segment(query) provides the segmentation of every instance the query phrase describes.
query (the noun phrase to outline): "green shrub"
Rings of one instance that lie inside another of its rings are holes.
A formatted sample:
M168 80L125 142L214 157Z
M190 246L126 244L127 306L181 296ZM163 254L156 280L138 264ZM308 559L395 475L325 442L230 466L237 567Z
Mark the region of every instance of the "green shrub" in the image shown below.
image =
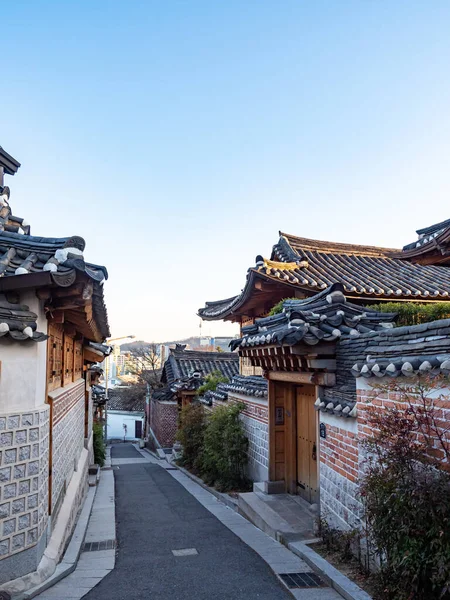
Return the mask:
M211 373L206 375L204 384L198 388L197 393L196 391L197 396L202 396L208 391L215 391L219 383L228 383L229 379L223 375L220 371L216 370Z
M436 380L412 385L394 383L383 387L383 391L395 391L407 408L400 410L396 408L369 411L368 423L374 433L364 444L367 453L366 470L361 487L369 538L381 567L376 575L380 598L384 600L450 600L450 476L446 469L450 458L450 449L448 434L430 395L435 396L440 384Z
M283 304L288 300L298 300L298 298L292 297L288 298L285 298L281 300L276 304L274 305L270 311L269 310L268 316L274 316L272 315L280 314L283 310Z
M248 440L245 434L243 426L239 416L245 406L242 402L219 407L212 412L209 418L204 437L204 446L201 467L202 476L208 485L213 485L221 491L244 488L248 486L248 481L245 475L245 467L248 461Z
M104 465L106 455L103 426L99 423L93 423L93 442L94 460L95 464L102 466Z
M434 302L426 303L404 302L388 302L366 306L370 309L385 313L387 312L399 314L396 322L397 326L413 325L443 319L450 318L450 302Z
M202 459L206 421L206 417L204 409L202 405L198 403L192 403L187 405L181 410L178 430L176 438L183 445L183 452L180 460L180 464L190 469L198 470L200 466Z

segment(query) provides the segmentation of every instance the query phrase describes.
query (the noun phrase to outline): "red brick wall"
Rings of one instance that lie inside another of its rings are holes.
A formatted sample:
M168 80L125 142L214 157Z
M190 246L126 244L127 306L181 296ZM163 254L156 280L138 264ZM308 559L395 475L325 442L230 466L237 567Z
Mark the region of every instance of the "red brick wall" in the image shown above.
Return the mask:
M358 430L359 440L371 435L371 429L367 422L368 412L378 409L381 411L388 409L396 408L402 410L406 410L409 406L402 396L399 392L367 389L358 389L357 394L358 402L357 406L358 410ZM450 446L450 389L435 391L430 394L430 398L434 397L433 404L435 408L434 415L436 419L436 423L442 436ZM439 441L436 439L433 450L429 451L434 457L445 463L449 471L450 465ZM414 384L414 380L409 380L408 384ZM420 406L416 402L415 406Z
M150 426L152 429L155 436L162 447L172 447L175 440L177 430L178 414L178 406L176 402L160 402L152 400Z
M328 466L344 477L353 482L357 482L358 472L358 447L357 434L340 427L327 424L326 429L326 439L320 439L320 462Z

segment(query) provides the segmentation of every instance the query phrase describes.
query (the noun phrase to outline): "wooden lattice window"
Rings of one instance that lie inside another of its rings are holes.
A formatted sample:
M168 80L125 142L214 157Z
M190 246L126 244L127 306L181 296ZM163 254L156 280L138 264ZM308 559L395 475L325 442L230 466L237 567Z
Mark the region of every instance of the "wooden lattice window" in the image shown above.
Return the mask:
M82 377L83 375L83 351L82 342L78 341L74 341L74 381Z
M47 371L48 391L52 391L62 386L62 365L63 343L63 329L61 325L51 323L49 324L48 333L49 337L48 342L47 365Z
M64 387L73 381L74 367L74 342L73 338L67 335L64 335L64 358L63 356L64 364Z

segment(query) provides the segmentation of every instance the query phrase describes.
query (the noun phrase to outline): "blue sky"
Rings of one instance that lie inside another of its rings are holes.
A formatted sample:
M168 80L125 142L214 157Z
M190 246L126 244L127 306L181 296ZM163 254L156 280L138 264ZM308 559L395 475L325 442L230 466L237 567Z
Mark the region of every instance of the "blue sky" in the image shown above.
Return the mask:
M415 239L415 229L449 217L450 177L450 5L449 1L379 0L263 0L71 1L17 0L2 9L2 76L0 144L23 164L16 177L8 179L14 213L30 221L33 235L81 235L87 240L86 258L109 267L110 277L105 288L113 334L161 341L199 333L196 311L207 300L217 300L239 292L257 253L268 256L280 230L306 237L398 247ZM202 332L216 334L235 333L235 325L205 322Z

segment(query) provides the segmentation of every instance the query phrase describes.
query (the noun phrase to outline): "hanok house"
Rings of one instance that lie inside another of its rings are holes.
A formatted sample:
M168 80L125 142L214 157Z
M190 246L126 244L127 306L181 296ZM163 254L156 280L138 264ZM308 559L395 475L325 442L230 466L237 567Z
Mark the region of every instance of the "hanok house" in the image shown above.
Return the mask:
M137 441L141 439L143 435L144 412L145 408L145 400L141 397L130 397L129 392L126 387L120 388L116 387L108 391L107 414L107 436L109 440Z
M88 486L88 467L94 462L92 428L93 416L89 366L103 359L103 354L90 346L90 342L102 342L109 334L107 315L103 297L103 282L107 276L106 268L86 262L84 256L85 242L81 237L51 238L30 235L30 227L23 219L13 216L10 206L10 189L3 184L3 174L14 175L20 164L0 148L0 460L0 579L2 590L13 592L17 589L26 589L52 573L71 534ZM18 586L4 583L21 577Z
M155 440L163 447L171 447L174 443L177 430L179 411L196 397L198 388L205 382L205 378L208 374L219 373L230 381L239 371L239 358L236 352L207 352L186 350L184 345L177 344L175 349L171 349L168 358L164 364L161 376L161 383L163 387L154 391L150 400L148 420L149 432L149 438Z
M340 458L331 449L329 463L324 462L331 430L337 439L347 430L357 437L358 431L355 381L351 377L353 354L346 360L340 349L367 337L391 327L395 316L370 310L370 304L390 301L411 302L436 302L449 300L450 270L445 267L446 235L450 233L448 222L429 233L427 238L419 237L420 257L411 255L411 244L400 250L317 241L281 233L269 260L258 255L255 268L249 269L245 286L240 294L222 301L207 302L198 314L205 320L222 319L240 323L242 336L231 346L239 349L241 375L267 381L269 386L267 397L260 397L257 414L260 421L255 418L254 397L246 394L244 384L238 397L231 389L227 395L228 400L238 398L248 404L248 417L254 421L246 426L249 437L250 473L259 474L267 492L282 491L300 495L314 505L320 497L323 506L325 494L319 483L327 468L350 481L349 489L357 480L356 439L340 448ZM269 312L280 300L287 299L280 314L268 317ZM364 355L365 345L359 348Z

